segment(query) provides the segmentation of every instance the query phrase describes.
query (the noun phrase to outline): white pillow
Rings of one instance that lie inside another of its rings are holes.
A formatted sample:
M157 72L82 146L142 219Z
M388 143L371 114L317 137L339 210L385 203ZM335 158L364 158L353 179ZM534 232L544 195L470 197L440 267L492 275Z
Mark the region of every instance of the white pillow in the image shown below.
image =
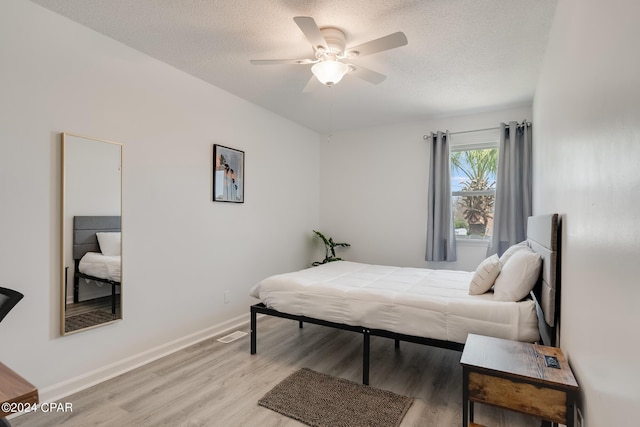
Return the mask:
M470 295L479 295L487 292L493 285L501 270L501 264L498 256L495 254L482 261L476 270L470 283L469 292Z
M527 242L526 240L511 246L500 256L500 261L502 264L504 266L511 256L517 252L521 250L528 250L532 252L532 251L528 246Z
M110 256L119 256L121 253L121 232L97 232L96 234L100 249L103 255Z
M540 273L541 263L541 258L540 254L530 251L525 251L521 250L514 253L502 267L500 274L495 281L494 288L494 300L501 301L519 301L528 295L535 285Z

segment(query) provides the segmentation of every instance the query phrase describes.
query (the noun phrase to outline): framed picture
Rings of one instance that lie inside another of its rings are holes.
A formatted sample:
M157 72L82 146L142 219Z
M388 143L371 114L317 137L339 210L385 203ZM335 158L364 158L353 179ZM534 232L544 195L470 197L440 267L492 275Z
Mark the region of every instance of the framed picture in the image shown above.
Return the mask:
M213 179L213 201L221 202L244 203L244 153L245 152L220 145L214 144L213 149L213 162L214 166Z

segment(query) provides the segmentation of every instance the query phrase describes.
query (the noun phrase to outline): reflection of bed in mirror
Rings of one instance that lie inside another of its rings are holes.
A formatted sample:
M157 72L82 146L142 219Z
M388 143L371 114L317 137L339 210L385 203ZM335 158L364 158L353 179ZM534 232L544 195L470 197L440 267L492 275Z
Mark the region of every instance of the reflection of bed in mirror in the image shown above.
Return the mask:
M121 268L120 243L121 220L120 216L75 216L73 224L73 257L75 266L73 284L73 302L78 304L80 288L83 282L93 281L111 286L111 313L116 315L119 308L118 299L118 292L121 285L120 272Z

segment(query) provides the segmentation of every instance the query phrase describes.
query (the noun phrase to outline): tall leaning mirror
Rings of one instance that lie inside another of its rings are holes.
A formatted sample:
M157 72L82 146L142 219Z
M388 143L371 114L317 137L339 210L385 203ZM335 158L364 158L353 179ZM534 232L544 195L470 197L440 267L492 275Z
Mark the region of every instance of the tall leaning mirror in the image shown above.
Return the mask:
M61 255L62 260L61 297L61 334L65 335L111 323L122 318L121 238L122 144L64 133L61 135L62 147Z

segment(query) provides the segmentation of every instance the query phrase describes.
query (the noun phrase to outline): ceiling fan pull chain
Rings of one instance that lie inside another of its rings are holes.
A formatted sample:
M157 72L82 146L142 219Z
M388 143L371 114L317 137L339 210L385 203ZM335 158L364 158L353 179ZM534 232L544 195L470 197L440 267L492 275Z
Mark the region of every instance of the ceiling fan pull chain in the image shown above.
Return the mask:
M330 143L333 135L333 115L334 99L334 95L333 86L328 86L330 91L330 105L329 112L330 118L329 116L330 127L329 132L327 138L327 143Z

